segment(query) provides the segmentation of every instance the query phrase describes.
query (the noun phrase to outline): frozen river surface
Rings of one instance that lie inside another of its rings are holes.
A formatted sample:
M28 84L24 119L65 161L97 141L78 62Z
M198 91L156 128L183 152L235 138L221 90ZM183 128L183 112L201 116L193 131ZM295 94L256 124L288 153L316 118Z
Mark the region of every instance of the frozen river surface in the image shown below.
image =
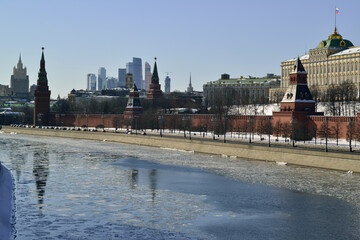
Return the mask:
M32 136L0 134L0 160L12 172L15 182L15 239L359 239L360 220L359 207L359 175L348 175L344 173L307 168L278 166L270 163L218 157L171 150L92 141L55 138L43 138Z

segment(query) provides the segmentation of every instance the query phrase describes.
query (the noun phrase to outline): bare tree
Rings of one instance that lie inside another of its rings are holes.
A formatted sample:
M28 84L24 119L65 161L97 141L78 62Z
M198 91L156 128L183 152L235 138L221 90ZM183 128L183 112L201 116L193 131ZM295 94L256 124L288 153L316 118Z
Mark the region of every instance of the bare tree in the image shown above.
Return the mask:
M352 141L356 135L355 130L355 124L352 118L350 118L347 128L347 139L349 142L349 149L351 153L352 151Z
M274 92L273 97L273 101L279 105L279 104L284 96L285 94L285 90L279 89L275 91Z
M336 139L336 145L338 145L339 135L341 132L341 127L339 119L336 119L335 124L335 126L332 126L331 129L330 133L330 137L335 137Z
M292 131L291 125L288 123L284 123L280 126L282 127L281 129L282 135L285 139L285 143L288 137L289 138Z
M314 86L312 86L311 88L310 86L310 91L314 101L315 101L315 111L317 111L317 109L319 101L323 96L322 92L318 87Z
M273 129L274 134L275 132L276 137L276 141L278 141L279 136L281 135L282 124L279 120L274 124Z

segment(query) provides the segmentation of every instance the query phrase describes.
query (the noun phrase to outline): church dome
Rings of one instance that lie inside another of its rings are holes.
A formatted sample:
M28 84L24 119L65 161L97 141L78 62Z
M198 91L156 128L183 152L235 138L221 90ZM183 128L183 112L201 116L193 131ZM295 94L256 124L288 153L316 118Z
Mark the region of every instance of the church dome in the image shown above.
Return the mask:
M337 33L337 30L335 26L334 32L329 36L327 40L321 41L317 47L315 48L348 48L354 46L351 41L344 39L343 39L341 35Z

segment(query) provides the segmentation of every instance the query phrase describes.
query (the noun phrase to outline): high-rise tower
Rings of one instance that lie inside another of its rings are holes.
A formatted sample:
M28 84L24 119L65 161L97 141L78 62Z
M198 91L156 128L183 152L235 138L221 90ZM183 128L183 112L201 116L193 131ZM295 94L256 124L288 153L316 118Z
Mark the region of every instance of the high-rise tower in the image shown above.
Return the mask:
M170 93L170 88L171 78L168 76L166 76L165 81L165 93Z
M139 89L143 89L142 78L143 80L142 69L142 62L141 58L139 58L133 57L133 61L126 64L126 73L130 73L133 74L133 78L134 82L139 88Z
M98 90L101 90L106 88L106 69L104 67L100 67L98 73Z
M39 69L37 84L34 95L34 125L47 125L49 120L50 104L50 93L48 85L47 73L45 67L44 48L42 48L42 55L40 63L40 71Z
M126 83L126 69L119 68L118 71L118 87L125 87Z
M94 74L88 74L87 77L87 90L92 90L92 91L96 90L96 75Z
M24 68L21 60L21 56L20 54L19 59L19 60L16 67L13 68L13 75L11 75L10 86L11 89L14 95L25 97L26 97L29 91L29 78L27 74L27 70L25 66Z
M149 91L151 82L151 76L152 78L151 71L151 67L149 63L147 62L145 62L145 84L144 89L147 91Z

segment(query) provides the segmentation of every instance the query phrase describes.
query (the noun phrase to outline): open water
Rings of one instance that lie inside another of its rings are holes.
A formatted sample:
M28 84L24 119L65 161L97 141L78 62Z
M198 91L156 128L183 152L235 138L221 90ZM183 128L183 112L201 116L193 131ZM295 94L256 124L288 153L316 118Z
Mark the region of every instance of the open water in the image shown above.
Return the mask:
M212 156L172 150L93 141L5 134L0 134L0 158L3 164L10 169L15 181L15 217L14 230L16 239L360 239L359 188L360 178L357 174L350 175L340 172L306 168L282 166L270 163Z

